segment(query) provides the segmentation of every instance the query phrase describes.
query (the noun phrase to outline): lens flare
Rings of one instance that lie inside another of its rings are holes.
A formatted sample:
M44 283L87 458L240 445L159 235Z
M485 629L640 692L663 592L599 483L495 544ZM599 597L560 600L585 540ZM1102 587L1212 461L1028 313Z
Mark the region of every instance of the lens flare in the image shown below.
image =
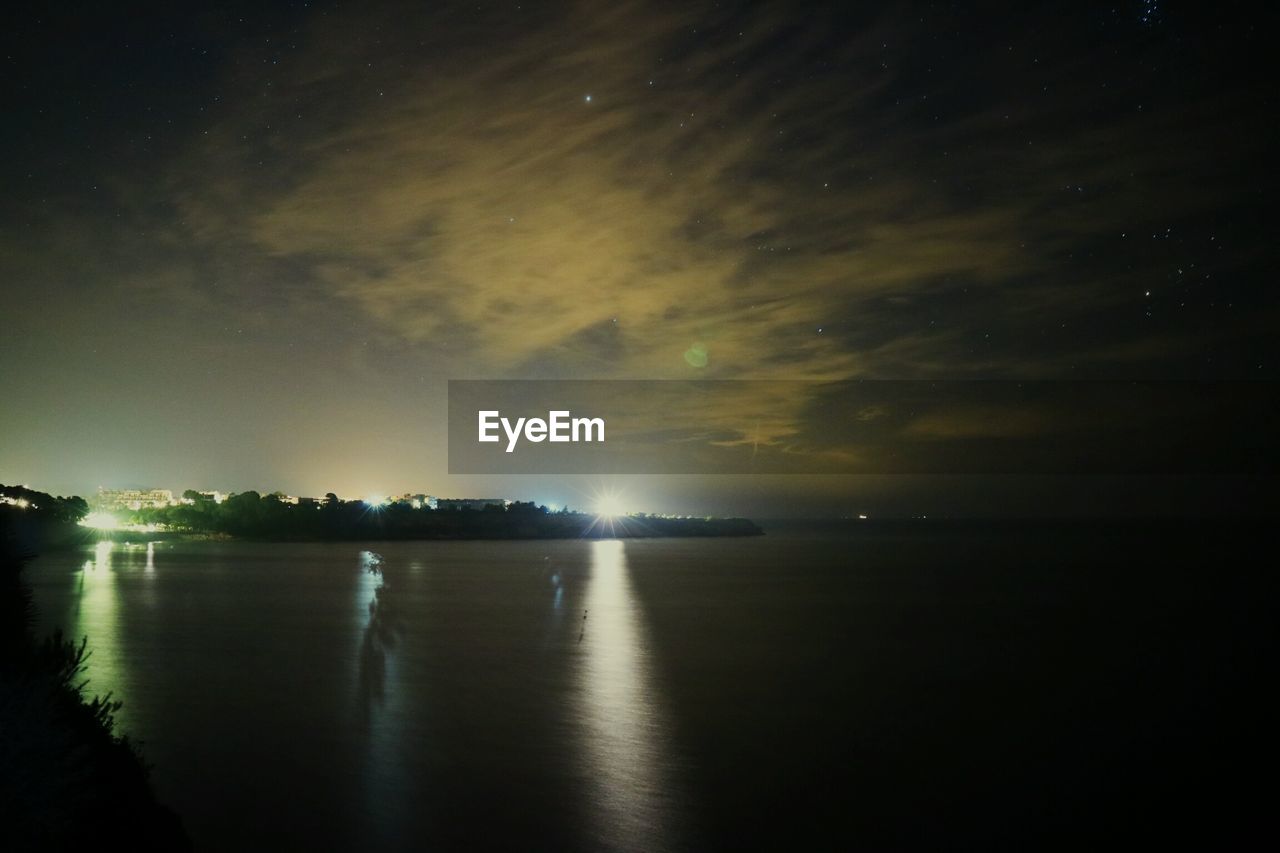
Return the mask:
M81 525L98 530L112 530L119 529L121 525L118 519L112 514L105 512L91 512L80 521Z
M604 494L597 499L595 507L595 513L599 516L606 518L615 518L620 516L627 515L627 511L619 497L615 494Z

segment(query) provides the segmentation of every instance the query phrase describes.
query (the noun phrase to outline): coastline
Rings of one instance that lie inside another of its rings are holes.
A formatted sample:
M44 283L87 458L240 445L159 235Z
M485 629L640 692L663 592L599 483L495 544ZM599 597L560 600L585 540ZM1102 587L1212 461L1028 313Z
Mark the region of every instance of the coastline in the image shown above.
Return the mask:
M37 525L25 531L21 538L31 554L72 550L103 541L126 545L140 545L151 542L248 541L273 542L354 542L370 540L408 541L535 541L589 539L720 538L766 536L764 528L747 518L670 518L629 516L607 519L577 514L551 515L536 519L500 519L504 524L494 524L492 518L480 519L483 514L475 513L476 519L445 519L453 523L429 527L401 528L393 525L363 524L348 528L308 530L262 530L233 533L222 531L116 529L97 530L74 524L56 523Z

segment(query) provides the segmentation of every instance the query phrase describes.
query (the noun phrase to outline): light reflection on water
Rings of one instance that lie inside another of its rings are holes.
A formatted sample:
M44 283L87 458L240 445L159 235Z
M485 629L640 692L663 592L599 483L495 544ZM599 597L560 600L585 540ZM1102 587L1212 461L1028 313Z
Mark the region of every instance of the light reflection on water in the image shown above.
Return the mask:
M584 624L581 630L583 658L580 681L585 741L583 754L592 788L588 793L595 813L596 840L609 849L640 850L670 850L674 842L673 809L676 802L671 786L670 729L652 678L644 628L630 583L624 541L594 541Z
M50 623L67 625L69 637L90 637L89 691L124 700L121 726L151 741L163 779L204 839L221 839L209 849L233 849L250 820L228 826L219 810L228 780L248 770L229 759L205 782L205 769L186 756L192 737L204 737L205 756L219 755L219 743L266 744L317 772L282 771L254 782L260 794L287 777L325 804L316 838L337 829L357 835L365 849L421 849L420 840L454 842L460 815L493 814L494 825L472 828L478 845L551 831L560 850L686 850L685 799L671 792L682 771L674 765L669 709L656 687L647 626L632 584L623 542L572 543L534 560L503 544L449 546L446 557L426 559L443 545L380 548L381 554L348 546L165 545L102 543L67 565L64 607L47 598ZM292 678L284 691L278 666L257 666L258 658L281 660L298 653L299 640L317 672L347 675ZM229 694L238 697L229 717L194 717L169 710ZM529 571L529 598L523 598L521 569ZM258 815L247 793L238 806ZM200 678L181 677L194 666Z
M126 691L128 673L125 658L121 651L122 632L118 584L118 567L114 565L113 553L116 549L112 541L101 541L95 546L93 558L85 561L81 569L73 616L67 638L77 644L88 635L90 652L85 676L88 680L87 695L100 695L111 693L115 699L122 699ZM122 724L128 720L123 710L116 716ZM128 561L128 552L116 555L122 563Z
M396 597L403 573L376 553L368 550L360 552L360 579L356 593L357 607L361 609L357 680L358 688L357 728L364 737L366 809L377 817L378 839L368 839L387 849L394 845L398 827L406 823L404 792L406 784L403 762L404 747L408 737L404 723L406 711L399 686L398 657L396 653L402 634L402 618ZM409 570L416 573L422 567L416 563Z

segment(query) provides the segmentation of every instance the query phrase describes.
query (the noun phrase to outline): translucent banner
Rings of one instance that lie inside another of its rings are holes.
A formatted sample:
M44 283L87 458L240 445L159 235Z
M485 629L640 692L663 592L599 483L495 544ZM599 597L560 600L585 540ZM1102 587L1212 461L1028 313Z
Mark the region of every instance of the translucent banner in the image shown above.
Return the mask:
M1087 381L754 381L456 380L449 383L449 467L452 474L1270 474L1277 471L1274 441L1280 397L1273 382Z

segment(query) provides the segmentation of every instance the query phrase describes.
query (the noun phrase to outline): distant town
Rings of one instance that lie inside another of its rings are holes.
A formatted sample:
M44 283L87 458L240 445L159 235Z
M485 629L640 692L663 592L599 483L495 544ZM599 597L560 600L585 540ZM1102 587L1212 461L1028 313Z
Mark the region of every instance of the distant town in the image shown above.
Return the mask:
M204 500L219 504L238 493L215 490L188 490L176 497L169 489L112 489L100 487L88 503L94 510L107 512L124 510L137 511L142 509L192 505ZM396 497L378 495L361 498L362 502L371 507L405 504L414 509L447 510L483 510L489 507L510 507L515 501L501 498L439 498L430 494L407 494ZM277 491L262 496L288 505L321 507L329 501L330 497L301 497Z
M306 497L277 492L269 493L187 489L179 495L166 488L120 489L101 487L91 497L56 497L24 486L0 486L0 508L30 517L37 516L105 536L151 534L185 536L218 536L296 540L381 538L528 538L758 535L762 531L749 520L652 514L626 511L614 496L600 496L591 509L579 510L500 498L443 498L424 493L406 493L398 496L372 495L347 501L330 492L322 497Z

